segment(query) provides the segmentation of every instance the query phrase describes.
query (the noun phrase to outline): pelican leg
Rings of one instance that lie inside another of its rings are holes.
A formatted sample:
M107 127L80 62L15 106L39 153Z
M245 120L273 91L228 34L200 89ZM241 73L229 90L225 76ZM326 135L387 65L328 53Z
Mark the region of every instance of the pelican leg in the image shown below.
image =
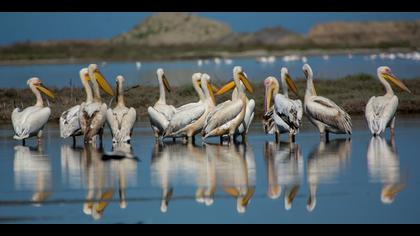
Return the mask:
M275 132L275 139L276 143L279 143L280 135L278 132Z
M26 139L22 139L22 146L26 146Z
M39 146L42 142L43 132L41 129L38 133L37 137L38 139L38 144Z
M173 136L172 140L175 144L176 141L176 138L174 137Z
M76 137L74 136L72 136L73 142L73 148L77 147L76 146Z
M224 138L222 134L220 137L220 145L223 145L224 141Z
M394 117L390 125L390 128L391 138L394 138L395 133L395 129L396 117Z
M245 132L241 134L242 138L242 143L246 143L247 141L247 135Z
M289 141L290 143L294 143L295 141L295 135L293 134L289 134Z

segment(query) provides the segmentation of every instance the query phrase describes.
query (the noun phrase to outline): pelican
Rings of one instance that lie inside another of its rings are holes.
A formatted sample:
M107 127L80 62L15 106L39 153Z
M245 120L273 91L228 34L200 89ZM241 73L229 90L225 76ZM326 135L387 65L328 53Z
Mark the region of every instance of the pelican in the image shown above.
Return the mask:
M393 75L390 68L385 66L382 66L377 69L377 74L380 81L385 88L386 92L385 96L371 97L366 106L365 114L367 121L369 127L372 135L377 136L384 132L387 127L389 127L391 132L391 136L395 135L394 134L395 123L396 117L396 113L398 105L398 98L395 94L391 86L388 81L393 83L405 91L411 93L411 91L399 80Z
M289 133L289 139L294 142L295 136L299 131L299 126L300 128L303 113L302 102L299 100L293 100L288 97L288 87L297 95L297 88L293 81L290 77L287 69L284 66L281 70L281 79L283 94L279 94L279 84L276 78L271 76L267 78L264 82L266 88L265 97L265 103L264 128L266 133L275 134L277 143L278 142L280 133ZM274 96L274 105L271 107L272 96Z
M306 114L309 119L318 129L322 138L324 137L329 138L329 133L343 134L347 134L351 135L352 131L352 127L351 120L350 116L341 108L329 99L321 96L317 96L317 94L313 82L313 73L311 68L307 63L303 67L303 71L307 80L307 85L304 103L304 109Z
M212 88L210 76L207 74L202 74L200 79L201 89L199 87L197 91L200 97L200 101L196 103L186 105L173 115L171 119L167 128L164 133L164 137L186 137L189 141L194 141L194 136L202 131L206 118L209 113L215 106L215 100L213 92L216 89ZM196 87L199 85L195 84L193 85Z
M245 89L252 93L252 88L241 67L238 66L233 69L234 81L229 83L219 90L216 95L219 95L225 93L231 89L236 86L238 90L237 99L225 102L217 106L208 116L202 133L205 141L208 137L217 136L229 135L229 139L233 142L234 140L234 136L238 128L243 122L245 118L246 111L248 103L248 100L245 94ZM241 85L241 80L245 86L243 88Z
M131 139L132 130L137 117L135 108L130 108L126 107L124 100L124 80L123 76L119 75L116 79L116 90L117 104L114 109L108 109L106 117L107 119L107 123L109 124L113 138L113 143L129 143Z
M84 135L84 139L85 143L92 143L96 138L99 135L102 141L103 128L106 121L107 106L104 102L103 104L100 93L99 86L108 94L113 97L113 92L111 86L107 83L96 64L91 64L88 68L89 77L93 87L93 97L92 102L88 102L82 103L80 108L79 117L81 128Z
M60 136L63 138L73 137L73 146L76 142L76 136L84 135L80 126L79 115L81 105L77 105L65 111L61 116L59 124L60 126ZM87 68L82 68L79 73L81 81L86 93L86 103L92 102L93 98L92 91L89 84L89 74Z
M14 130L15 134L14 139L18 140L22 140L24 146L25 144L25 140L32 137L37 136L38 138L38 143L40 143L42 138L42 131L44 127L48 121L51 114L51 109L48 107L44 107L43 101L42 97L41 92L53 99L55 98L54 94L48 89L43 86L41 81L38 77L33 77L27 81L27 84L32 91L36 97L36 103L34 106L30 106L24 109L23 111L19 108L15 108L13 112L11 117Z
M166 97L165 90L169 93L171 90L169 83L164 73L163 69L159 68L156 73L159 84L160 95L158 100L153 107L148 107L148 112L151 125L154 132L155 138L158 139L162 136L169 123L169 121L172 116L176 111L175 107L171 105L167 105L166 101Z
M249 128L253 120L254 116L255 104L255 100L253 99L248 99L248 96L247 99L247 105L244 119L240 126L238 128L235 133L236 136L241 135L243 140L245 140L245 136L246 136L249 130ZM236 100L238 97L238 88L237 88L233 91L232 96L232 100ZM245 86L241 80L240 84L243 90L246 90ZM247 77L245 73L243 74Z

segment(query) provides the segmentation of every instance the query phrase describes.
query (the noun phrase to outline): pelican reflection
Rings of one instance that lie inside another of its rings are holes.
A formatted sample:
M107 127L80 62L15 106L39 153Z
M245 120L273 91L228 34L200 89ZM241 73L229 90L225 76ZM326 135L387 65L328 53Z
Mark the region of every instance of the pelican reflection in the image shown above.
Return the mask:
M278 199L281 195L283 185L285 191L284 198L284 206L286 210L290 210L293 202L298 192L303 179L304 171L304 164L302 154L299 145L295 143L289 143L283 142L279 143L273 142L267 142L264 147L264 155L267 171L268 187L267 196L272 199Z
M311 212L315 209L317 200L316 201L316 197L317 189L319 184L324 184L331 183L335 182L338 177L339 173L343 170L346 164L351 152L351 140L347 139L338 139L326 142L322 140L319 145L311 152L308 159L307 170L307 178L310 194L307 204L307 210Z
M238 212L244 213L255 190L255 158L251 149L249 146L241 145L223 146L206 144L205 147L200 147L190 144L185 145L176 143L174 144L156 144L152 156L151 171L153 184L160 187L162 190L161 202L160 206L161 212L167 212L169 203L174 192L175 186L192 186L196 188L195 195L195 200L199 203L210 207L214 202L214 196L218 187L220 187L228 194L236 199Z
M35 206L40 206L52 193L52 173L50 159L43 151L42 145L35 148L24 146L15 146L14 148L15 152L14 157L14 171L15 185L16 189L21 190L29 190L34 191L31 200Z
M383 204L389 204L393 203L398 193L404 188L404 184L401 179L400 172L400 165L399 158L396 151L395 141L392 137L389 143L383 138L378 136L376 137L372 137L370 141L367 153L368 169L372 182L378 182L384 184L381 193L381 200Z
M191 143L185 145L177 143L169 144L162 144L156 143L152 155L151 172L153 185L159 186L162 189L160 210L164 213L167 212L169 203L173 194L174 186L181 185L197 186L196 195L197 202L210 204L213 202L207 197L212 195L211 185L213 184L207 182L212 180L206 177L210 175L207 160L204 150L200 147L195 146Z
M120 208L123 209L127 207L126 196L125 192L127 187L136 185L137 177L137 163L136 159L122 157L114 159L104 154L103 150L89 144L87 144L82 148L74 148L65 145L61 147L61 156L62 176L70 188L80 189L81 188L87 189L86 199L83 205L83 211L86 215L90 215L96 220L102 217L109 203L114 198L115 189L118 189L120 204ZM127 156L132 156L131 146L119 146L113 148L112 153ZM123 154L124 150L128 153Z

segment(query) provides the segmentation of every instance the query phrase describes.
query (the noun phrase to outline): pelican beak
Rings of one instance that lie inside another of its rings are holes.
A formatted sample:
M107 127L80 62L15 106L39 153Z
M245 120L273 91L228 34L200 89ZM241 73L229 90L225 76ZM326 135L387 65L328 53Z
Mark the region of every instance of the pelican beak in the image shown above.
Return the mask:
M226 187L225 189L224 187L224 191L233 197L238 197L239 195L239 193L237 189L232 187Z
M212 100L215 105L216 101L214 94L214 89L211 83L210 84L208 80L207 83L207 87Z
M307 76L309 76L307 71L305 70L303 71L306 79L309 77Z
M239 72L240 79L243 83L247 91L251 93L251 94L253 93L253 89L246 76L242 71L240 74Z
M383 77L387 80L393 83L399 87L403 90L409 93L411 93L411 91L397 78L393 74L389 72L390 73L383 73Z
M265 100L265 113L266 113L270 110L271 106L272 95L274 87L271 83L270 85L266 87Z
M95 71L94 74L95 79L98 83L104 92L111 96L113 96L114 95L112 87L109 84L105 79L101 72L99 71Z
M210 90L214 93L217 93L219 90L217 87L212 84L210 84L210 88L212 88L208 90Z
M218 95L216 96L224 94L234 88L235 88L236 85L235 85L234 81L232 81L228 83L218 90L215 95Z
M41 84L40 84L36 86L37 89L48 96L53 99L55 99L55 96L53 92Z
M247 206L255 191L255 188L253 187L249 187L247 192L243 199L242 200L242 204L243 206Z
M86 81L90 81L90 77L89 74L85 74L84 79Z
M96 210L97 213L103 213L108 204L107 200L108 200L112 199L113 195L113 189L102 194L101 197L100 201L97 205L95 210Z
M291 78L289 74L287 74L285 75L286 79L285 79L287 84L291 91L297 95L298 95L298 90L296 85L292 79Z
M171 92L171 88L169 83L164 73L162 77L163 85L164 83L165 88L169 94Z
M293 186L291 191L290 192L287 197L287 202L291 204L296 196L298 192L299 188L299 186Z

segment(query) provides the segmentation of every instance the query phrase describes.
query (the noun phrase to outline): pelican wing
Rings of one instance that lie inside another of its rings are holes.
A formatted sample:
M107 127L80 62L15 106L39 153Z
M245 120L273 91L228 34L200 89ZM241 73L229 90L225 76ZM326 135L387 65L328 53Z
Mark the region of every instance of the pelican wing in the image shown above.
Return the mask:
M31 106L21 111L17 108L13 111L12 116L12 121L15 133L14 138L19 140L28 138L37 134L45 125L48 121L51 114L51 109L48 107L43 107Z
M339 130L346 133L351 134L352 130L351 118L348 114L331 100L327 98L319 96L313 96L305 105L306 111L308 115L317 120L334 129Z
M80 135L81 133L81 129L79 119L80 105L76 105L66 111L61 115L59 125L60 123L60 134L62 138L66 138L72 136Z
M148 110L149 117L152 127L153 127L162 132L163 131L166 129L169 123L169 122L166 116L158 111L153 107L149 107Z
M212 116L209 116L208 118L206 127L204 127L204 130L206 134L210 133L212 130L225 124L237 117L242 110L244 105L244 104L241 99L236 101L230 101L223 103L221 107L219 107L217 111L212 113Z
M156 104L153 108L158 112L165 116L165 117L168 121L177 110L176 109L176 108L170 105L162 104Z
M128 142L130 139L132 129L136 120L136 112L134 108L127 109L129 108L123 107L125 108L108 109L106 117L112 133L113 137L113 142L119 143L124 142Z
M266 134L273 134L278 131L277 128L276 124L275 126L274 115L274 106L272 106L270 110L265 113L263 117L263 127Z
M205 113L206 109L204 104L200 102L196 103L193 107L192 104L188 109L180 111L174 114L171 119L168 126L166 132L165 130L166 135L170 135L182 129L198 120Z
M88 104L88 105L85 109L81 111L83 117L86 121L87 126L86 127L85 136L85 140L89 140L96 136L103 127L106 121L107 105L104 103L91 103L93 104Z
M248 101L245 115L244 119L242 123L238 128L237 133L241 134L245 132L247 133L252 122L254 117L255 101L256 100L252 99Z
M303 114L302 102L299 100L293 100L288 98L281 94L277 94L275 98L275 109L276 115L291 129L288 131L297 131L300 127Z
M386 127L388 126L395 116L397 109L399 101L398 102L398 97L394 95L395 96L389 97L384 96L376 97L372 97L369 101L366 107L365 115L370 129L373 134L379 134L385 131Z

